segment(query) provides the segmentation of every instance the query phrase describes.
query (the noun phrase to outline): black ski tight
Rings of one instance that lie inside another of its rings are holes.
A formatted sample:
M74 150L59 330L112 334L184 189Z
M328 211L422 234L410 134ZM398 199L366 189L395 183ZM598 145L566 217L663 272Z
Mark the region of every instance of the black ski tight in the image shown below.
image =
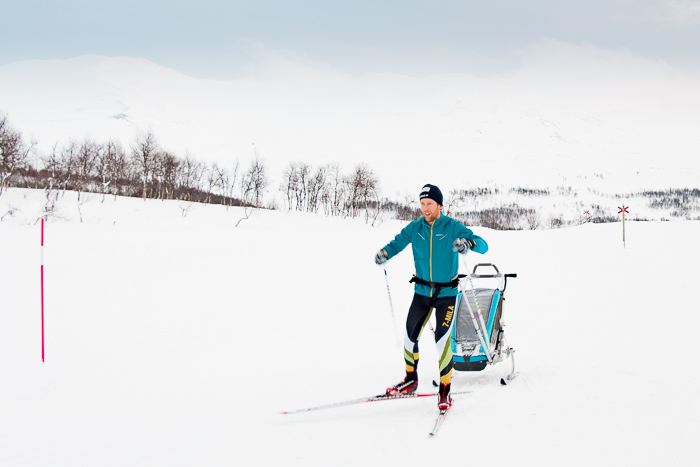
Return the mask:
M409 310L406 323L406 333L404 341L404 356L407 371L416 371L419 358L419 351L418 342L425 327L429 320L433 309L435 310L436 322L435 337L439 358L439 365L441 381L446 384L450 382L453 364L451 346L451 336L453 321L455 301L455 297L444 297L435 299L432 308L430 303L432 299L415 293Z

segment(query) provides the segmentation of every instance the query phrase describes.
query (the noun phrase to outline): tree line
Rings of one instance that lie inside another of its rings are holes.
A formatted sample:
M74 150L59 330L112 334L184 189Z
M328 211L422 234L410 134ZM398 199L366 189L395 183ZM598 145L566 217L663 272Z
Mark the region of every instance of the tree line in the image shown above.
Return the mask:
M162 148L151 131L139 133L128 148L120 142L112 139L102 143L88 137L80 142L72 140L63 145L55 144L48 154L38 154L36 142L27 143L19 132L12 127L6 115L0 115L0 193L10 186L43 189L48 191L78 191L78 201L84 192L154 199L171 199L236 206L264 207L264 195L270 187L270 176L263 160L257 156L246 168L237 160L227 167L215 163L206 164L189 155L182 158ZM283 181L279 189L283 195L287 209L308 212L322 212L327 215L355 217L364 213L368 217L379 210L379 180L366 165L358 165L352 173L345 175L338 164L327 164L314 169L306 163L290 162L283 174Z
M177 199L206 203L261 206L268 179L264 162L257 157L244 171L237 160L230 168L214 164L208 165L188 155L183 159L161 148L153 132L139 133L130 147L126 148L118 141L112 139L101 143L89 137L80 142L72 140L61 146L55 144L49 154L36 155L36 143L27 144L18 132L11 127L6 116L0 116L0 195L3 189L12 186L53 190L76 190L79 196L84 192L157 199Z
M368 220L371 216L376 218L382 205L379 194L379 181L377 177L369 167L363 164L357 165L352 173L343 176L339 165L335 164L322 165L314 169L310 164L296 162L290 162L283 174L283 180L280 189L284 196L287 209L314 213L321 212L327 215L353 217L364 214Z
M275 202L264 204L266 194L272 189L269 171L263 160L257 157L246 167L236 160L228 166L202 163L189 154L182 158L162 148L152 132L138 133L128 147L115 140L100 142L87 138L80 142L72 140L60 147L57 142L47 153L41 154L35 141L26 142L19 131L13 129L6 115L0 114L0 196L7 187L46 189L47 213L55 203L60 191L77 191L79 204L82 193L87 192L152 199L169 199L236 206L276 208ZM281 174L281 182L277 188L286 209L333 216L354 217L363 216L367 222L380 222L386 217L408 221L420 218L421 213L414 195L399 201L380 198L379 179L367 165L361 164L345 174L338 164L327 164L316 167L303 162L289 162ZM571 187L557 187L555 194L548 189L513 188L503 193L496 187L475 187L450 191L445 197L445 212L469 226L483 226L499 230L557 228L588 222L601 223L618 221L608 208L592 204L586 206ZM700 191L696 188L645 192L625 195L643 198L651 209L668 211L671 218L700 219ZM560 213L545 218L543 212L511 202L497 202L496 198L509 194L530 198L540 198L554 195L577 201L567 217Z

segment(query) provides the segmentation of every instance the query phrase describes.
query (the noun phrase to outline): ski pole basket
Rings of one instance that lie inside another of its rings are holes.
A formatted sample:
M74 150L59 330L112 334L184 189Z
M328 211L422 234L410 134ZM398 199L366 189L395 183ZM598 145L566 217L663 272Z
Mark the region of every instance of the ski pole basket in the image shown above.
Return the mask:
M511 357L513 369L507 380L515 377L513 354L513 349L509 347L505 339L503 312L504 293L507 285L507 278L516 278L518 274L502 274L493 263L480 263L475 266L471 274L459 275L459 292L456 299L456 314L452 334L452 348L454 369L458 371L482 371L487 365L503 361L506 357Z

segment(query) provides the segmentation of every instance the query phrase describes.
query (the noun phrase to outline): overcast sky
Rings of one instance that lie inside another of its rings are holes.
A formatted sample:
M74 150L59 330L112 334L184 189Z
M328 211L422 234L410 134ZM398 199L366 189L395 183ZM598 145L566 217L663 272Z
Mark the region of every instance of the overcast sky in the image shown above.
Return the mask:
M125 0L117 1L95 0L0 0L0 65L28 59L62 59L89 54L145 58L196 77L232 79L251 73L262 62L276 58L356 73L376 71L422 75L447 72L498 73L519 66L523 51L551 41L626 53L679 66L697 68L700 61L700 0L357 0L338 1L328 0Z

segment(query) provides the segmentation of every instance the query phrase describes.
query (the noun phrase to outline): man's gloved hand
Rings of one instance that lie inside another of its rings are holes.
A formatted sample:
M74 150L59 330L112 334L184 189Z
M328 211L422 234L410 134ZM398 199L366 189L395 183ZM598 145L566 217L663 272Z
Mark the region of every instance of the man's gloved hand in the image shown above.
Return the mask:
M469 239L460 238L455 240L453 244L453 250L461 254L465 254L469 250L474 248L476 244L473 240Z
M388 258L388 254L386 250L382 249L376 254L375 258L375 262L377 265L381 265L387 262Z

